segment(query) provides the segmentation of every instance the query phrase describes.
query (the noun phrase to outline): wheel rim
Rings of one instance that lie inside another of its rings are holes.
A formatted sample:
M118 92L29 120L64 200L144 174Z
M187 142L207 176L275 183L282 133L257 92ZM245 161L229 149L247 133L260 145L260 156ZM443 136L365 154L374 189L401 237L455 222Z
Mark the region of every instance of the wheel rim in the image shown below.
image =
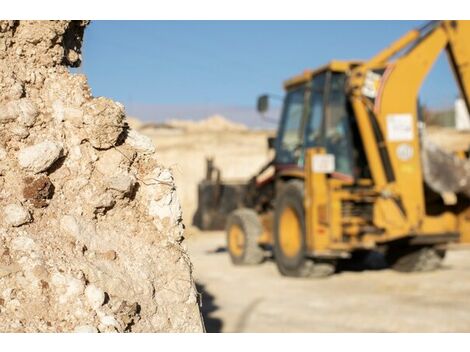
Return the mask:
M287 206L283 211L280 219L279 230L279 237L280 247L284 255L288 257L293 257L297 256L300 251L301 247L301 243L302 231L300 222L296 212L293 208Z
M229 234L228 232L229 238L229 249L232 254L237 257L243 256L242 255L244 250L245 242L245 237L243 231L239 225L232 225L229 230Z

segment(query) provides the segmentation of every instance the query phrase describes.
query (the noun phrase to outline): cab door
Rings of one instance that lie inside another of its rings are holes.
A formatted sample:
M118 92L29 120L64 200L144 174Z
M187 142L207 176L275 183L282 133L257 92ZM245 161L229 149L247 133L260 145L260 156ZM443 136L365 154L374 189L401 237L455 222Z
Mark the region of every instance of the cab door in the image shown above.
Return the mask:
M305 135L306 147L324 147L327 153L334 155L335 159L335 170L333 177L348 179L352 178L353 174L352 152L354 149L349 126L350 121L344 87L345 83L345 74L328 71L324 71L314 76L312 82L312 91L310 101L310 109L305 131Z
M306 114L306 105L308 90L305 85L290 90L287 94L284 103L282 117L276 141L276 163L283 165L296 165L301 166L304 142L304 126Z
M345 93L345 89L346 77L344 73L336 72L329 72L326 88L325 110L324 143L327 153L335 155L335 172L334 177L351 180L353 177L353 153L356 149L352 140L351 129L351 122L350 115L347 108L347 99Z
M327 79L327 72L324 71L314 76L312 83L309 115L305 130L305 139L307 147L317 147L324 146L324 127L325 105L325 90Z

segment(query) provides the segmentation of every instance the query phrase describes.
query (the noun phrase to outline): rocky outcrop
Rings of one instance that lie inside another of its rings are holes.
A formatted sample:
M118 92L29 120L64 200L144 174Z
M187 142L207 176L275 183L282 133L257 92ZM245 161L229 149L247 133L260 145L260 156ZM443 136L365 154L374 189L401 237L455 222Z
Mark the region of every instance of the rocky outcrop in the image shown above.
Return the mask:
M124 106L109 99L92 97L85 75L70 74L67 67L80 65L80 48L86 21L0 21L0 331L157 332L195 332L203 329L197 302L197 294L191 272L191 263L183 246L183 227L180 207L172 174L156 160L153 146L148 139L129 129L126 123Z

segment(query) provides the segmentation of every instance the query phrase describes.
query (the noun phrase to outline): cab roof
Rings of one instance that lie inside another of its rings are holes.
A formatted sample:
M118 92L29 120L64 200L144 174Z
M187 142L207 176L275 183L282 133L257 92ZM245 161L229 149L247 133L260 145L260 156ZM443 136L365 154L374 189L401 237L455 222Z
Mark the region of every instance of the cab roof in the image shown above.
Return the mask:
M334 60L329 62L329 63L318 68L313 70L309 69L305 70L304 72L289 79L284 82L284 88L288 89L298 85L303 84L311 80L313 76L323 71L327 71L328 70L338 72L346 72L358 65L362 63L361 61L342 61Z

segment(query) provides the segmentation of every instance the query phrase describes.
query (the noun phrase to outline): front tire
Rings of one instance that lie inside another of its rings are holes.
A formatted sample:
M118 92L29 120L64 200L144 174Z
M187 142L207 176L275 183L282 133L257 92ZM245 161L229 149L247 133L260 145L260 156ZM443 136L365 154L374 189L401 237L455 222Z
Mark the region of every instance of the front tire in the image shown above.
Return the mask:
M233 264L238 265L253 265L260 264L264 259L264 251L258 243L258 239L263 230L257 214L253 209L242 208L232 212L227 220L226 228L227 240L227 247Z
M298 180L292 180L287 183L281 192L276 201L274 217L274 256L278 270L283 276L298 277L322 277L331 275L335 270L334 266L329 263L322 263L314 264L313 260L307 258L306 237L306 230L304 204L304 183Z

